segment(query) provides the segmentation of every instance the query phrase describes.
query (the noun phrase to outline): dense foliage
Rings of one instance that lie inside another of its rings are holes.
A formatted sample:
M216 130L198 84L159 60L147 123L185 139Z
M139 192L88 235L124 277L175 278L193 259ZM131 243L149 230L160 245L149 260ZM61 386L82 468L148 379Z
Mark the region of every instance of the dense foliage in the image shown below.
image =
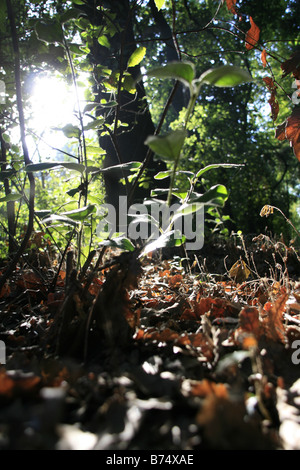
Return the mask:
M156 172L174 167L167 157L159 155L165 162L161 164L145 144L147 136L172 131L183 125L190 96L189 87L173 73L166 79L153 74L140 80L141 75L155 67L181 61L193 64L196 78L207 70L229 64L248 71L252 78L236 87L203 86L195 101L186 126L187 133L173 184L181 193L188 191L191 183L181 171L197 172L208 165L229 164L237 167L213 169L197 180L195 191L200 194L219 184L226 187L227 195L220 207L206 205L206 233L220 232L225 236L236 230L248 234L267 233L279 237L282 233L287 241L296 234L291 225L281 216L260 218L260 210L266 204L279 208L296 228L299 221L297 201L299 193L297 152L296 145L290 148L291 139L283 135L275 137L275 127L289 117L298 104L293 83L297 77L299 33L297 23L298 3L293 1L282 1L266 8L263 2L219 2L205 1L163 2L151 1L97 2L86 0L51 2L25 2L14 4L1 0L1 79L5 89L1 107L1 244L3 255L7 246L12 255L23 236L27 218L29 178L35 179L35 198L31 212L35 230L46 232L46 240L62 251L66 245L74 241L79 251L79 264L100 239L95 230L102 216L102 206L105 195L117 207L119 194L127 194L132 201L140 201L163 183L166 192L170 180L152 180ZM65 122L48 132L48 150L41 151L42 136L33 128L30 101L33 81L42 74L59 77L74 87L75 113ZM15 75L18 68L20 76L19 95L26 119L22 125L18 113ZM25 141L18 138L18 126L31 143L28 157L34 165L29 167L23 157ZM78 98L81 81L85 81L85 104ZM66 137L65 144L55 145L58 133ZM11 8L15 26L5 20ZM117 167L112 172L104 169L113 166ZM287 61L294 52L294 60Z

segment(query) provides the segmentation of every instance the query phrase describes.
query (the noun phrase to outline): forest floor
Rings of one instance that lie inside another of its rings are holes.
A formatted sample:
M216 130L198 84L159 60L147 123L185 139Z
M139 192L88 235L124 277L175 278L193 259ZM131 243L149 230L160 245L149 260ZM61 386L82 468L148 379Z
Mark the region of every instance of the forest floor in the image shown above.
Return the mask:
M139 260L136 253L106 253L99 270L92 269L93 263L83 272L60 270L56 277L58 265L33 251L7 283L0 294L0 394L0 450L150 450L247 450L300 449L300 262L295 250L281 241L273 242L268 237L260 236L250 243L224 242L208 243L187 262L175 257L155 257Z

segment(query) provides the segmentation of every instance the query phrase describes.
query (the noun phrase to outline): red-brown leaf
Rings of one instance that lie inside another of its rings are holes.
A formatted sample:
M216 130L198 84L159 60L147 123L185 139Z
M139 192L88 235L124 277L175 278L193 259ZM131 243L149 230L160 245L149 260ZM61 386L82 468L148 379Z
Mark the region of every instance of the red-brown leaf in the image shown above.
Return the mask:
M300 160L300 108L294 108L292 114L286 120L286 121L277 127L275 135L278 140L285 140L285 139L289 140L294 152L294 153L299 162Z
M293 75L296 79L300 79L300 51L298 51L289 56L291 57L281 64L281 68L283 72L283 78L291 73L293 73Z
M280 341L281 343L285 343L285 336L284 321L283 314L288 297L288 294L285 293L279 297L271 306L269 306L263 319L263 324L265 331L267 337L275 342Z
M250 15L250 21L251 27L248 31L246 35L246 40L245 38L246 44L246 48L247 50L251 50L257 43L259 39L260 33L260 29L255 23L252 17Z
M236 5L237 0L226 0L226 3L228 11L229 11L233 14L237 14L236 8L235 4Z
M266 68L267 62L267 54L266 49L263 49L262 53L261 54L261 60L264 68L265 66Z

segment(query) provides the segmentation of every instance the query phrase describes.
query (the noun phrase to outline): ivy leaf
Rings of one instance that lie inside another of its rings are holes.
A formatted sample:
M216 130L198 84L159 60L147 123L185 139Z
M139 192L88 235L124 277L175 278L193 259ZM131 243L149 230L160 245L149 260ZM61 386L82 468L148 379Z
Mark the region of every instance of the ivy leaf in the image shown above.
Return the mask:
M35 29L38 39L46 43L58 43L63 44L64 42L64 36L62 28L59 22L50 20L46 21L42 20L44 21L38 21L35 26Z
M210 69L202 74L199 79L199 83L204 83L219 87L233 87L244 83L254 81L249 73L249 72L236 66L225 65L212 69Z
M181 151L187 134L185 130L176 130L163 136L150 136L146 139L145 144L149 146L152 151L164 159L168 161L175 161L179 156Z
M146 53L146 47L138 47L131 55L128 61L127 67L134 67L138 65L143 59Z

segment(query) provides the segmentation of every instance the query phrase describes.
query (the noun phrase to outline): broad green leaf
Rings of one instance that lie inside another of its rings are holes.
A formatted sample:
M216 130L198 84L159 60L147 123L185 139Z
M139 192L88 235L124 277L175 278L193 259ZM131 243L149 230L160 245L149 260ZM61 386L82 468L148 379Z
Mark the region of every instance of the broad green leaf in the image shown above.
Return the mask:
M237 167L241 167L245 165L233 164L222 163L220 164L213 164L209 165L204 168L199 170L196 174L196 178L198 178L204 174L206 172L212 170L210 169L215 169L220 167L225 168Z
M103 126L104 120L105 119L97 119L93 121L84 126L84 130L98 129Z
M72 219L62 215L51 214L53 215L51 215L45 219L42 220L43 223L49 225L47 224L52 224L58 222L58 223L62 223L65 225L70 225L75 227L76 226L80 224L80 222L73 220Z
M61 215L77 221L83 221L91 214L96 212L96 208L93 204L82 208L62 213Z
M202 195L193 199L190 200L188 204L199 203L206 205L212 205L216 206L223 207L228 197L228 192L225 186L223 185L215 185Z
M158 180L167 178L168 177L172 174L173 170L165 170L167 171L162 171L155 175L154 178ZM189 171L182 170L178 170L177 172L176 170L176 174L183 174L189 177L193 176L194 174L193 172Z
M146 139L145 144L149 146L152 151L158 155L166 160L171 161L175 161L179 156L181 151L187 134L185 130L175 130L170 133L163 136L150 136Z
M76 19L79 17L80 13L79 9L74 8L70 8L72 9L69 9L64 13L61 15L60 16L60 20L62 24L67 22L68 21L72 19Z
M135 248L131 241L128 238L124 237L116 237L116 238L104 240L100 242L100 245L110 246L112 247L116 247L126 251L130 251L131 252L135 250Z
M77 171L83 174L85 170L85 166L82 164L70 162L46 162L42 163L30 164L25 167L25 171L28 172L36 172L48 170L54 168L64 167L64 168Z
M11 193L7 195L1 198L0 197L0 202L9 202L16 201L22 198L22 194L16 193Z
M155 0L155 3L158 10L159 10L164 6L165 2L165 0Z
M154 178L155 179L159 180L167 178L171 175L172 171L173 170L169 170L165 171L162 171L155 175Z
M136 82L131 75L128 75L124 77L122 84L123 84L123 88L130 93L133 94L136 92Z
M139 47L133 52L128 61L127 67L134 67L138 65L143 59L146 53L146 47L140 46L142 47Z
M172 230L163 234L159 237L156 240L152 241L145 246L140 256L144 256L146 254L165 247L169 246L179 246L183 244L185 242L186 238L177 230Z
M76 137L74 138L79 138L81 133L80 129L78 127L71 124L68 124L59 130L63 130L62 131L66 137L71 138Z
M42 219L46 217L50 216L51 212L50 210L36 210L35 212L35 216L36 215L41 219Z
M99 147L95 146L86 146L86 150L88 155L103 155L107 152L106 151Z
M194 78L195 74L195 69L193 64L189 62L171 62L166 65L153 68L146 72L146 77L153 77L163 79L165 78L179 80L185 84L186 86L190 86Z
M38 39L39 39L44 42L49 43L58 43L63 44L64 42L64 36L62 28L59 22L51 20L47 20L49 21L37 21L36 26L35 24L35 29Z
M141 162L132 161L127 163L115 165L114 166L105 168L100 171L104 172L118 171L123 170L134 170L139 169L142 164Z
M109 108L116 107L118 105L117 101L112 100L112 101L105 102L101 102L100 106L105 108Z
M109 49L111 46L109 41L106 36L103 35L98 38L98 40L99 44Z
M199 84L204 83L212 85L219 87L231 87L245 83L253 81L252 77L247 70L243 70L236 66L225 65L214 69L210 69L202 74L199 79Z

